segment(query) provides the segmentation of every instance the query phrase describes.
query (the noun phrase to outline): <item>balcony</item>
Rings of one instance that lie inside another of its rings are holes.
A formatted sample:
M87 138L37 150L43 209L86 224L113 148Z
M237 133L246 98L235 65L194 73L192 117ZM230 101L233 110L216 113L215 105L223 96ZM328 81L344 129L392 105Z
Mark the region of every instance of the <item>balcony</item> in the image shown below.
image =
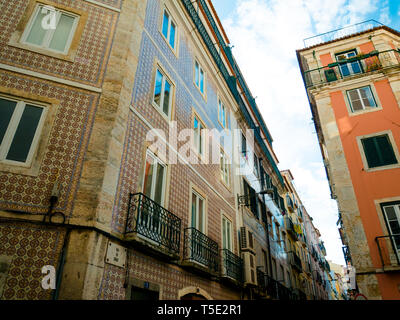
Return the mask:
M186 266L215 275L218 275L219 269L219 252L218 243L213 240L209 238L204 234L198 230L194 228L186 228L184 231L184 256L183 260L182 265Z
M130 194L127 220L125 230L125 238L129 241L134 241L139 244L143 245L156 251L172 258L178 258L180 249L181 227L181 219L176 216L148 197L141 193Z
M394 235L389 235L376 237L375 240L378 250L381 264L383 272L400 271L400 234L396 234Z
M290 263L294 269L295 268L300 274L302 271L302 262L298 255L294 252L292 251L293 252L289 252L289 259Z
M233 253L227 249L221 249L221 257L222 261L221 266L222 266L221 271L221 277L234 282L234 283L241 284L243 283L243 259Z
M291 236L296 240L298 240L298 235L296 231L295 230L294 224L292 220L288 215L287 217L286 215L285 220L286 229Z
M375 72L381 72L400 66L400 54L398 50L388 50L384 51L373 51L367 54L363 54L347 59L343 59L336 62L332 63L327 66L307 71L304 72L304 77L307 88L322 85L333 83L341 80L350 79Z
M294 211L294 204L290 196L288 195L286 195L286 198L287 206L290 212L293 213Z
M270 299L281 300L295 300L295 298L291 290L282 284L278 281L275 280L266 274L258 268L257 271L257 278L260 290L264 291Z

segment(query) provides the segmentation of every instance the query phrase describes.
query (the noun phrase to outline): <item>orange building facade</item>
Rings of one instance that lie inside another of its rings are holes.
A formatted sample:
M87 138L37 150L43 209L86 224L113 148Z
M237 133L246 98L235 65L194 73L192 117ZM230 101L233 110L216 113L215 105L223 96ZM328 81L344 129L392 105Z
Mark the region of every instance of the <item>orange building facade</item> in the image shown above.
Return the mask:
M338 38L333 34L330 40L296 51L309 99L333 198L337 200L339 209L339 231L342 241L346 262L354 266L356 270L357 290L369 299L400 299L400 158L399 154L400 142L400 55L398 49L400 45L400 33L385 26L372 26L365 24L365 30Z

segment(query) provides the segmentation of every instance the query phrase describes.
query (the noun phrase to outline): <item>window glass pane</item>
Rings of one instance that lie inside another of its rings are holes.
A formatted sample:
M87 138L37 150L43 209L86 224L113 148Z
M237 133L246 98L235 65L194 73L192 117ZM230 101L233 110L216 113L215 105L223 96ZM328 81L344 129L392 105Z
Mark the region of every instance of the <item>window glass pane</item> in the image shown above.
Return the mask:
M200 69L200 90L203 94L204 92L204 73L202 69Z
M171 21L170 35L169 42L172 48L175 48L175 28L176 30L175 24Z
M43 112L43 108L30 105L26 105L11 145L7 155L6 159L15 161L24 162L27 160L28 154L30 150L32 142L34 138L41 116Z
M164 186L164 173L165 167L160 164L158 164L157 168L157 172L155 184L155 193L154 198L153 200L159 204L162 204L162 197Z
M375 107L376 105L375 101L372 94L370 87L365 87L360 89L360 93L365 107Z
M170 104L170 99L171 85L166 79L165 84L164 93L163 108L163 112L168 116L169 116Z
M385 165L396 164L397 162L391 143L387 134L382 136L376 137L376 142L377 142L380 155L381 155L382 161L381 165Z
M199 225L199 231L203 232L204 234L204 203L203 199L199 198L198 197L199 201L198 217Z
M357 89L353 90L351 90L348 92L349 94L351 106L354 112L355 111L363 110L363 106L361 101L360 98L359 93Z
M198 87L199 85L199 65L196 60L195 65L195 82Z
M42 24L43 19L46 15L46 13L42 13L42 7L40 6L38 10L39 11L34 22L33 21L32 27L26 39L26 42L37 45L42 45L44 38L46 34L47 30L43 29Z
M194 116L194 145L196 148L196 150L198 150L199 142L199 123L196 116L195 118Z
M203 127L201 123L199 123L199 153L202 154L203 154L203 131L202 133Z
M159 70L157 70L155 84L154 101L158 106L160 106L161 94L162 86L162 82L163 76Z
M370 138L362 139L362 143L363 145L364 151L367 161L369 168L373 168L381 165L381 162L378 155L378 150L376 149L375 140L375 136L374 138Z
M192 214L191 223L191 227L196 228L197 228L196 210L196 205L197 197L193 192L192 194Z
M226 228L227 228L226 224L226 220L223 218L222 224L223 228L222 227L223 235L223 247L224 249L228 249L227 246L227 240L226 242L227 237L227 233Z
M62 52L64 52L74 24L75 18L71 16L62 13L58 24L51 41L49 47L52 49Z
M3 99L0 98L0 145L1 145L5 134L14 111L17 104L16 102Z
M164 12L163 23L162 32L166 39L167 37L168 39L168 30L169 20L169 16L165 10Z
M154 166L154 159L148 156L146 160L145 171L144 185L143 189L143 193L147 196L151 198L151 190L153 178Z
M228 245L227 249L231 250L232 249L231 246L231 225L229 221L227 221L227 245Z
M389 206L384 208L385 210L385 214L386 212L387 218L388 220L392 220L397 219L395 211L395 208L393 206Z

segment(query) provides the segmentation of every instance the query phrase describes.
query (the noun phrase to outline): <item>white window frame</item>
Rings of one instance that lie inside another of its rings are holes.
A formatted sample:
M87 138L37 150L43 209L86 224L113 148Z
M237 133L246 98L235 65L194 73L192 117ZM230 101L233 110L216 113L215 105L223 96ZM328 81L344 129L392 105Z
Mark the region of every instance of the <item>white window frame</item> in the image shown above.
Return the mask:
M161 114L169 120L171 119L172 109L172 104L174 92L174 84L170 79L160 67L157 67L156 70L154 78L154 87L153 92L152 103ZM155 94L157 78L157 71L158 73L159 71L162 76L162 78L161 82L162 82L160 98L160 105L158 105L155 101ZM165 114L164 110L163 109L165 94L165 84L166 80L170 85L171 87L170 94L168 104L168 114Z
M146 171L145 173L146 167L147 159L150 158L153 160L153 165L156 164L156 168L160 165L164 167L163 180L163 185L161 189L162 191L161 199L161 203L159 203L159 205L164 206L165 196L166 186L167 170L168 168L166 164L154 154L151 150L147 150L144 165L143 172L142 187L142 191L144 195L145 180L146 176ZM150 197L154 202L155 188L157 176L157 172L154 172L153 175L151 185L151 193Z
M231 220L229 219L223 214L222 217L221 227L222 245L222 249L226 249L232 252L233 252L233 224ZM224 229L225 231L225 238L224 235ZM228 233L228 228L229 230L229 236ZM227 244L226 246L223 244Z
M382 210L384 218L386 224L386 228L388 232L388 235L394 235L392 232L392 228L391 228L387 214L385 208L388 207L393 207L395 212L396 217L399 224L400 224L400 202L396 202L398 203L388 204L382 203ZM400 260L400 248L397 248L395 242L392 238L388 241L392 244L391 246L393 249L395 255L397 255L397 259Z
M64 51L60 51L53 49L49 47L50 44L56 29L51 29L47 30L42 45L37 45L26 41L30 33L34 23L40 10L45 6L39 3L36 7L27 25L26 26L21 38L21 43L31 46L36 47L50 51L56 53L67 54L69 50L74 37L76 32L80 17L80 16L70 12L56 8L56 20L57 26L62 13L74 18L74 22L72 27L70 33L69 37L66 43Z
M353 113L360 112L378 107L377 102L373 93L372 89L369 85L361 87L350 89L346 91L347 96L350 106L351 110ZM375 106L365 106L364 102L361 96L360 90L367 88L368 88L375 104ZM360 101L363 109L361 110L354 110L353 106L353 102L350 96L350 91L356 91Z
M224 184L229 187L230 185L230 167L229 160L227 156L222 148L220 148L220 168L221 178Z
M162 16L161 29L161 33L168 44L172 50L176 52L177 50L177 25L175 19L173 19L171 14L170 11L165 8L164 8ZM166 38L163 32L164 20L165 14L166 12L169 18L168 25L167 36ZM174 46L171 46L170 42L171 30L171 26L172 22L175 26L175 31Z
M199 90L202 95L205 95L206 79L206 73L198 60L196 58L194 65L194 82L196 86ZM203 73L203 87L201 87L201 73ZM198 77L196 77L197 73L196 70L198 65Z
M193 187L191 191L190 208L190 227L194 228L204 234L207 234L206 219L206 199L198 192L197 192ZM202 222L203 230L200 230L200 226L199 221L200 223L199 214L199 200L200 198L203 202ZM197 196L196 197L196 203L195 207L196 212L195 213L196 219L195 223L193 223L192 214L193 216L192 207L193 199L193 195Z
M228 128L228 124L227 109L225 105L220 98L219 100L218 98L218 120L222 127L224 128Z
M205 156L206 145L205 141L204 130L206 127L201 119L196 112L195 114L194 112L193 119L193 125L192 123L193 130L193 135L192 142L194 150L202 157ZM197 129L194 127L196 118L197 119L198 125ZM196 130L197 131L197 135L195 135Z
M7 97L0 95L0 98L11 101L16 102L17 104L13 113L2 141L0 141L0 163L18 166L30 167L35 153L39 143L44 123L45 123L46 115L48 111L48 107L44 105L24 100L20 100ZM6 159L8 153L25 108L27 104L37 107L42 108L43 110L32 141L30 149L28 153L26 161L22 162L11 160Z

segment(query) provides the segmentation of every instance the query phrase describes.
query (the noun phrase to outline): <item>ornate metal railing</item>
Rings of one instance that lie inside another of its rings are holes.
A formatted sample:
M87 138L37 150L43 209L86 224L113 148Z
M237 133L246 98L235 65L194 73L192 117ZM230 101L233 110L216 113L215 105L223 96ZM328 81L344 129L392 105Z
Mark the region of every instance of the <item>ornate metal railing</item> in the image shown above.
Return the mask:
M381 262L383 268L386 266L400 266L400 234L393 235L389 235L376 237L375 241L377 245Z
M212 272L219 272L219 252L218 243L213 240L209 238L204 234L198 230L194 228L186 228L184 231L184 261L195 262L199 264L208 269Z
M298 240L298 235L296 231L295 232L294 224L292 220L289 216L286 216L285 219L286 229L292 236L293 237L297 240Z
M361 54L357 56L335 62L323 67L311 70L305 71L304 74L305 83L307 88L313 86L329 83L342 79L352 78L359 75L379 70L384 70L392 67L396 67L400 66L400 54L398 50L389 50L385 51L373 51L367 54Z
M221 269L222 276L226 276L231 278L241 283L243 282L243 259L238 256L227 249L223 249L221 250L222 254L221 253L222 261L222 271Z
M181 219L148 197L141 193L130 194L127 221L125 230L125 234L136 233L150 240L174 253L179 254L181 234Z
M291 251L293 252L289 252L289 258L290 264L300 272L302 272L302 262L298 255L295 252Z
M363 22L344 27L324 33L304 39L304 47L308 47L334 40L357 33L369 30L384 25L379 22L375 20L368 20Z
M279 282L280 281L275 280L258 268L257 269L257 275L258 285L261 290L266 291L266 292L272 299L287 300L295 300L295 296L293 294L292 290L288 288Z

